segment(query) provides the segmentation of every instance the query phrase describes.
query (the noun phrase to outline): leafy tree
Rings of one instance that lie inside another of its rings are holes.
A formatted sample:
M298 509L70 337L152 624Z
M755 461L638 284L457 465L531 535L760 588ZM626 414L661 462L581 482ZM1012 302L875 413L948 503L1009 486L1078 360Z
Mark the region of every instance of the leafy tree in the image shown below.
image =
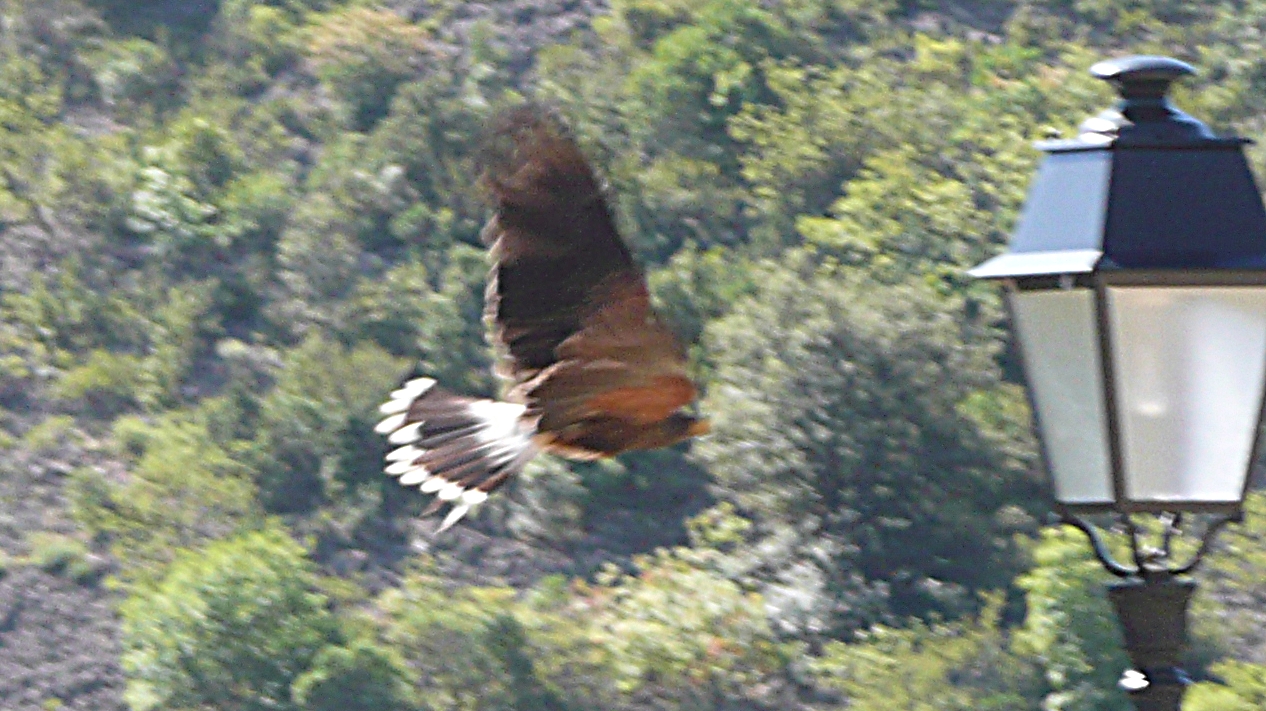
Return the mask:
M291 688L317 658L322 658L324 673L331 674L338 665L339 652L320 653L338 634L323 595L315 590L315 574L301 547L280 530L273 528L219 541L199 550L180 553L163 576L152 584L136 588L121 606L124 646L123 665L129 676L126 698L134 709L213 707L252 710L303 708L292 699ZM317 709L330 692L319 680L322 671L317 671L300 687ZM356 682L343 677L340 691L349 692Z
M799 635L838 635L895 616L938 614L956 616L974 608L974 592L1005 586L1017 564L1010 532L1028 524L1020 507L1035 484L1028 470L1034 454L1023 428L1006 422L1025 415L1023 406L993 407L999 421L978 416L975 400L1015 402L1019 394L1001 385L992 362L995 344L961 322L945 299L921 286L883 287L846 274L817 273L802 261L798 269L768 265L754 275L758 291L708 328L705 341L717 368L703 409L713 416L713 435L695 445L696 454L717 480L716 494L753 519L750 574L759 581L783 630ZM997 446L1019 434L1009 458Z
M739 150L727 129L728 121L747 105L772 101L763 72L768 59L790 56L807 46L794 41L785 23L775 12L748 3L729 0L711 0L696 8L678 3L629 2L618 5L606 34L610 36L624 28L626 35L615 41L636 44L653 38L644 55L630 47L634 58L623 85L627 95L620 105L633 148L646 156L616 166L615 172L621 211L634 227L631 236L635 246L653 261L661 261L685 243L732 245L743 240L745 230L742 195L731 176L737 173Z
M695 345L699 343L707 324L727 313L733 305L755 290L750 265L735 253L719 248L714 248L704 251L688 246L676 252L667 264L649 275L648 284L658 310L664 314L684 343ZM706 353L698 352L691 354L699 358L707 358Z
M266 87L270 78L295 65L303 54L302 34L297 24L303 21L303 9L296 4L259 2L255 0L229 0L220 7L212 40L219 52L232 66L231 75L243 89L258 91Z
M783 670L794 647L780 644L766 618L764 600L708 568L707 554L684 549L635 558L636 573L624 576L611 567L599 579L599 586L588 589L589 624L602 632L598 638L617 689L628 694L647 693L666 705L678 707L708 707L743 698L751 688L772 682Z
M277 245L278 285L265 312L276 329L286 336L303 336L316 329L339 326L336 304L350 294L360 274L361 250L355 241L355 235L350 215L335 205L328 195L318 194L295 210Z
M241 463L213 441L205 424L184 414L171 414L150 425L135 417L121 418L114 427L114 437L132 463L121 483L103 472L91 469L79 470L71 487L72 508L76 519L90 534L107 541L122 566L121 576L126 580L153 580L181 549L198 547L209 541L258 526L259 520L254 487Z
M404 370L403 364L370 343L348 349L314 334L284 356L275 387L259 401L258 434L243 456L250 462L259 486L259 498L267 510L283 513L306 512L347 488L369 481L387 481L380 473L382 444L371 430L377 406Z
M400 711L413 708L409 700L409 691L400 663L384 649L369 642L359 641L347 646L328 645L316 654L309 669L299 676L292 684L293 700L296 706L304 711Z
M417 344L420 368L454 390L471 393L495 394L497 383L491 374L492 352L488 344L483 318L485 286L488 270L485 254L465 244L453 245L447 254L447 265L442 275L435 307L422 322Z
M368 130L386 114L396 87L410 77L420 73L429 50L426 32L391 11L353 7L333 12L319 19L310 29L308 55L317 73L348 107L349 123L355 130Z
M561 460L546 455L532 461L517 479L503 501L489 503L503 511L506 529L520 539L544 541L557 545L565 544L582 540L585 533L584 505L589 498L589 490L582 482L582 478Z
M216 327L207 317L211 299L210 284L193 284L169 287L163 294L148 290L130 294L93 295L94 304L123 325L127 330L101 335L101 339L138 352L121 352L99 348L91 351L82 365L68 369L53 389L55 396L69 400L85 399L99 414L112 412L132 403L155 413L185 400L184 389L193 366ZM136 341L128 343L129 330Z
M411 671L418 697L429 708L439 710L460 709L520 709L538 711L563 708L548 682L540 677L529 648L530 643L515 615L512 589L469 587L446 591L444 583L422 567L405 579L400 587L384 592L377 604L387 617L383 633L386 641L400 651Z
M423 75L400 86L388 114L369 136L364 155L372 166L399 166L410 190L410 201L391 212L386 232L413 253L425 258L437 276L445 262L444 252L454 243L478 244L478 234L487 216L487 201L474 189L478 168L475 157L491 107L503 101L503 90L495 76L460 65L455 59L440 59Z
M96 90L103 102L126 114L143 116L149 111L164 111L172 108L179 95L178 84L179 68L170 55L159 44L136 37L104 43L90 56Z
M25 293L9 291L0 296L3 319L14 340L9 353L25 359L27 366L46 371L66 369L74 364L75 356L96 348L122 348L135 345L144 338L144 318L136 307L118 293L103 292L86 280L82 263L76 259L65 260L57 274L34 274Z
M156 259L169 264L178 271L200 261L204 263L227 245L216 229L215 219L218 209L192 177L181 172L179 158L173 151L154 146L146 152L144 164L138 169L137 188L132 197L132 209L127 225L133 232L146 237Z

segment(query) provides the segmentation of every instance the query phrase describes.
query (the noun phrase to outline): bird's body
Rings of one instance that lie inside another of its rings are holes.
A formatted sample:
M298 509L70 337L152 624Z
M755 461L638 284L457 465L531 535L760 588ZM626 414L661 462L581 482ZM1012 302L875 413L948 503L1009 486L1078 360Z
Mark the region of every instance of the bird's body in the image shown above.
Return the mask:
M707 423L683 411L698 395L687 373L685 350L652 309L645 278L618 234L596 175L559 121L536 107L523 107L506 115L491 134L482 180L497 208L481 234L492 257L484 314L500 358L495 372L510 383L503 401L466 397L448 392L428 378L414 378L401 387L381 409L387 416L375 429L400 446L389 454L387 472L454 506L440 528L452 525L541 451L577 459L607 458L628 450L664 447L707 431Z

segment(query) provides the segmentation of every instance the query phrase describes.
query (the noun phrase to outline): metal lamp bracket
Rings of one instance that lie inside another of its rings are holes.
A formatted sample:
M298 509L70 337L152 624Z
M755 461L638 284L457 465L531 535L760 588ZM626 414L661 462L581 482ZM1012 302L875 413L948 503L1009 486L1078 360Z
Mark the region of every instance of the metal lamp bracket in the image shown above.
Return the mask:
M1198 548L1189 560L1179 565L1172 565L1172 545L1174 538L1181 534L1184 522L1183 513L1161 513L1163 524L1160 547L1148 548L1141 544L1139 530L1130 514L1119 514L1121 524L1129 535L1132 565L1124 564L1115 559L1108 548L1102 533L1089 521L1070 513L1063 513L1059 522L1080 529L1088 538L1096 557L1108 572L1119 578L1145 578L1178 576L1192 572L1204 558L1220 530L1228 524L1242 521L1242 513L1217 515L1208 522L1201 534Z

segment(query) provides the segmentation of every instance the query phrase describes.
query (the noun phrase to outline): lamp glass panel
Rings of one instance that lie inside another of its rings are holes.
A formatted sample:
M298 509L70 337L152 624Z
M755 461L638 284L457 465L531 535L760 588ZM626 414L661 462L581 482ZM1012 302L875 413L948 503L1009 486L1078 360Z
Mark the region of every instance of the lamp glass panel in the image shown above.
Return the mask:
M1027 378L1037 412L1037 418L1054 484L1056 500L1066 504L1111 503L1113 497L1099 339L1093 292L1088 289L1013 292L1011 296L1012 311L1023 355Z
M1126 496L1136 502L1239 502L1250 464L1266 378L1266 287L1110 287L1107 291L1114 373Z

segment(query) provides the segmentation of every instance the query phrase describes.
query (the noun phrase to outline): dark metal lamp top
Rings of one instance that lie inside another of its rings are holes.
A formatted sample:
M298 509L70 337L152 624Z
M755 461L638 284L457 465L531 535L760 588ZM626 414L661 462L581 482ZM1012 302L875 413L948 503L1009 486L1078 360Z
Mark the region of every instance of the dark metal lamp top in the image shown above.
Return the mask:
M1161 98L1166 95L1170 84L1177 79L1196 74L1195 69L1187 63L1167 57L1142 55L1117 58L1101 61L1093 65L1089 70L1093 77L1113 83L1124 98Z
M1266 270L1266 208L1243 154L1244 138L1216 138L1204 124L1174 107L1166 96L1172 82L1195 72L1187 63L1166 57L1132 56L1098 62L1090 73L1113 84L1121 94L1117 105L1085 121L1076 139L1040 142L1037 147L1046 153L1007 252L968 272L980 278L1019 278L1144 269L1182 270L1237 269Z
M1091 75L1114 84L1121 98L1115 106L1081 124L1081 140L1092 143L1115 142L1158 144L1186 143L1217 140L1205 124L1179 110L1168 101L1167 95L1172 82L1195 73L1194 68L1184 62L1168 57L1140 55L1100 61L1090 68Z

